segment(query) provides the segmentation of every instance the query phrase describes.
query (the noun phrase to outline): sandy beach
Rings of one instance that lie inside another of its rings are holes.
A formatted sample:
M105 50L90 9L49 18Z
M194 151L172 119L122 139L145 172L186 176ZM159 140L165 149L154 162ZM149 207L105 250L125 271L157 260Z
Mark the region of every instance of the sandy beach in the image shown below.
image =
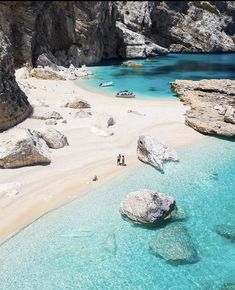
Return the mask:
M122 174L140 162L136 156L136 148L138 137L142 135L152 135L171 146L177 148L205 137L184 124L184 114L187 109L180 101L158 101L135 99L124 99L106 96L85 90L79 87L72 81L41 80L34 78L20 80L21 86L27 94L30 103L34 106L43 106L49 110L53 110L60 113L68 123L64 123L60 120L53 127L67 136L69 145L61 149L50 149L52 156L52 163L46 166L32 166L13 169L1 169L0 184L16 182L20 184L19 193L15 195L8 195L0 190L0 240L2 241L50 210L55 208L75 198L81 193L95 188L118 174ZM91 108L86 110L91 112L92 116L85 118L74 117L74 113L78 109L65 108L64 105L71 96L78 96L90 102ZM102 131L96 130L94 126L98 115L106 112L114 118L115 124L107 129L108 135L102 135ZM45 120L28 118L17 126L21 128L37 129L45 125ZM119 153L125 155L127 167L116 166L116 157ZM98 181L92 181L93 175L98 175Z

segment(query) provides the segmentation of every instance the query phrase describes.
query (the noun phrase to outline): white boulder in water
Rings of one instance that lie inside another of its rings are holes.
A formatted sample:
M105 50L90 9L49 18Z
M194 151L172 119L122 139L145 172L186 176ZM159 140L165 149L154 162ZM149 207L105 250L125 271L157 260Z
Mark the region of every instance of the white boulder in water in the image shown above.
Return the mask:
M170 217L171 212L176 208L175 199L170 196L166 196L161 193L146 189L143 189L138 191L129 193L125 199L121 202L120 206L119 211L122 216L127 217L133 221L139 223L145 223L153 224L163 220Z
M147 163L153 166L157 169L161 171L164 171L163 166L163 162L169 160L176 161L180 160L178 158L177 152L173 149L169 147L164 143L160 141L156 138L149 136L145 136L143 135L139 137L137 145L137 153L138 159L145 163Z

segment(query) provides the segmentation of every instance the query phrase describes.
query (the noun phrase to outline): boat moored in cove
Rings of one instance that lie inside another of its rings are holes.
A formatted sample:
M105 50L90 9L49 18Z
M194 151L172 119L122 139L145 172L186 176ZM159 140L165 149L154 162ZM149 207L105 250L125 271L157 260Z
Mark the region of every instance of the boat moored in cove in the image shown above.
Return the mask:
M99 86L104 87L112 86L113 84L113 82L106 82L104 83L100 83Z
M116 95L116 97L127 98L134 98L135 96L136 95L132 92L127 90L122 90L124 91L119 91Z

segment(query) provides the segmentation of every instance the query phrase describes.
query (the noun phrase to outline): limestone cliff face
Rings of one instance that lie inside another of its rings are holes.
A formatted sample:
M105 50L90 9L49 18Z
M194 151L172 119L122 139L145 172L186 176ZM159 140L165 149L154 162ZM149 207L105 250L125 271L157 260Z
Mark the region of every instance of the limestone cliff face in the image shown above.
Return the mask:
M167 48L171 51L178 52L210 52L235 51L235 3L231 1L143 1L139 2L135 1L117 1L119 17L126 27L136 32L140 33L149 37L154 43Z
M0 40L1 44L0 59L0 87L1 91L0 100L0 130L5 129L19 122L29 114L30 108L26 97L20 90L14 79L13 70L26 64L33 66L40 64L41 56L46 56L50 63L66 66L96 63L103 58L113 58L117 57L128 58L143 58L167 53L168 51L187 52L208 52L235 51L235 3L231 1L107 1L6 1L0 1Z
M0 132L9 128L20 122L28 116L31 112L31 108L24 93L20 89L18 85L15 80L13 63L11 58L12 54L11 49L8 38L7 38L0 29Z

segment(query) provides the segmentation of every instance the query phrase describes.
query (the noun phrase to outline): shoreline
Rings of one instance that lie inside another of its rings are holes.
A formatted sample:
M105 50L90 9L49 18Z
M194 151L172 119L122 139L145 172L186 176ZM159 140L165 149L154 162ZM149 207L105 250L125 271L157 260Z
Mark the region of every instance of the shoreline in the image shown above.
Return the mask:
M24 167L16 169L2 169L1 176L1 183L6 183L18 181L22 184L18 194L14 196L8 196L0 193L0 242L3 243L45 214L70 202L82 194L96 189L120 175L124 174L133 167L138 166L138 160L136 156L136 142L140 134L154 135L171 146L178 148L192 143L205 137L184 124L184 115L186 107L179 101L169 100L115 99L80 88L73 81L62 81L40 80L32 78L19 81L26 87L29 100L34 106L43 101L51 108L62 113L69 122L65 124L59 124L54 127L66 135L70 145L65 148L52 150L52 163L47 166L40 166ZM93 118L73 120L69 114L73 109L61 108L61 102L66 96L77 94L88 101L91 105L91 109L95 113L107 112L115 117L116 124L108 129L114 132L114 136L105 137L96 135L89 130L93 123ZM43 120L27 119L17 126L36 129L44 124ZM126 156L127 167L120 168L116 166L116 156L119 152ZM146 116L138 116L127 112L128 108L146 113ZM90 181L95 174L99 177L97 182ZM32 88L28 89L27 84L31 84Z

